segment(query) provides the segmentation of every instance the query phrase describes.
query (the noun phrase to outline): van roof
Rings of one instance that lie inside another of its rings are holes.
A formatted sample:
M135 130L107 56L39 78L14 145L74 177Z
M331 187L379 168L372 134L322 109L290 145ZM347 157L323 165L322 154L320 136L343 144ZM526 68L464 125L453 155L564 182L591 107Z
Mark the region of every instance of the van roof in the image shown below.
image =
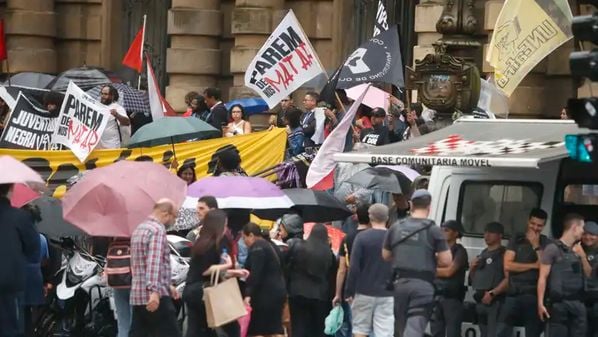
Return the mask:
M538 168L541 163L564 158L568 156L564 143L565 134L589 133L588 129L579 128L572 120L536 120L514 119L509 120L467 119L456 120L452 125L428 134L402 142L364 149L359 151L335 154L334 159L338 162L348 162L393 165L430 165L472 167L505 167Z

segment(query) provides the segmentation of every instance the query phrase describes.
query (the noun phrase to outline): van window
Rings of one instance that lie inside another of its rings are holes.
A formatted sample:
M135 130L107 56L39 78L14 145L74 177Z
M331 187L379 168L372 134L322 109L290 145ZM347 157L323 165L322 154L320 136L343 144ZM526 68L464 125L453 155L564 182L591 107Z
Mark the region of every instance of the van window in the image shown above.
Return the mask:
M464 227L467 234L482 236L487 223L494 221L500 222L505 227L505 236L509 236L513 233L525 231L530 209L539 207L542 194L542 185L538 183L498 182L491 182L487 181L481 182L467 181L462 184L457 215Z
M564 203L578 205L598 205L598 185L582 184L570 184L565 187L563 195L563 199Z

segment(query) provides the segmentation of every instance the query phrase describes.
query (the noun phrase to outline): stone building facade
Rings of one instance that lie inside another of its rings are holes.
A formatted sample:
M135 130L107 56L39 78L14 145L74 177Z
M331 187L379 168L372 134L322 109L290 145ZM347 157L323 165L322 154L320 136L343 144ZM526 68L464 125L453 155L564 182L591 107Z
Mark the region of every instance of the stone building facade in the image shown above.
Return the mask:
M200 91L207 86L218 86L224 89L225 99L253 95L243 84L245 68L289 8L293 9L326 68L332 70L370 33L372 18L375 14L377 0L4 0L0 0L0 13L6 20L5 26L10 64L10 72L35 71L54 74L70 68L86 64L114 70L121 68L120 61L140 24L141 11L148 14L148 29L146 44L154 46L152 56L157 73L163 83L167 100L179 111L184 109L183 96L190 90ZM571 41L554 52L534 69L510 97L511 117L556 117L567 99L576 93L569 75L568 56L574 46ZM402 23L402 38L413 55L406 55L407 64L434 52L432 43L445 36L437 32L436 25L448 0L385 0L391 23ZM492 68L483 61L495 22L505 0L472 0L478 29L470 39L481 46L465 51L467 57L475 61L483 74L491 74ZM468 0L449 0L454 3Z

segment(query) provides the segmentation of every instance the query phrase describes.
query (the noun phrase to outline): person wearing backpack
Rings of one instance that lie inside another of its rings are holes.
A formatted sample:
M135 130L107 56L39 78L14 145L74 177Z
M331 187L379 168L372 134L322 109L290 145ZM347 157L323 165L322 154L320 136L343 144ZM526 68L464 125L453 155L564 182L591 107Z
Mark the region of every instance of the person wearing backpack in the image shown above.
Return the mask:
M129 302L132 276L131 271L131 248L129 239L117 238L111 242L107 252L105 272L108 286L112 288L118 328L118 333L117 337L128 337L131 325L132 307Z

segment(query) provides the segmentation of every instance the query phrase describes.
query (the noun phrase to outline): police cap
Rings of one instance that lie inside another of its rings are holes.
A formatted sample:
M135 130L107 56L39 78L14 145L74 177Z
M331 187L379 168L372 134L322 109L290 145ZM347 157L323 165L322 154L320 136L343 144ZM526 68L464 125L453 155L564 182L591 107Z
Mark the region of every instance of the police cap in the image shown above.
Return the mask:
M413 201L415 199L426 197L430 197L431 199L431 195L429 191L425 189L418 189L413 193L411 197L411 201Z
M587 233L593 235L598 235L598 225L597 223L592 221L589 221L585 223L584 230Z

